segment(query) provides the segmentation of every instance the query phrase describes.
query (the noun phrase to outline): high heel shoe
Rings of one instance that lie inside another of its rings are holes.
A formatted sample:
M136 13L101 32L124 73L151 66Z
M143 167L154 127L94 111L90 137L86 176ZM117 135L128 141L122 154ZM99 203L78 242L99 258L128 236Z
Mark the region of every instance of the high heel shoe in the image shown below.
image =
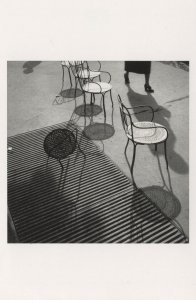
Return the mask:
M145 84L144 87L146 92L149 93L154 93L154 91L149 84Z
M129 84L130 82L127 74L124 74L125 84Z

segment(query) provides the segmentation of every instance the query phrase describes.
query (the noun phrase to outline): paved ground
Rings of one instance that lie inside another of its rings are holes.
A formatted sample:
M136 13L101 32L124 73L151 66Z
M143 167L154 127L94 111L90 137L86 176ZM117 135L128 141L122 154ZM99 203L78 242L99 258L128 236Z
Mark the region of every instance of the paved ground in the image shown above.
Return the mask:
M152 62L151 84L156 93L149 95L144 92L144 75L130 74L130 85L125 85L123 74L124 62L108 62L102 61L102 70L111 72L113 90L114 110L113 114L115 133L110 139L96 142L103 150L119 167L130 178L130 171L124 156L124 148L126 144L126 137L122 127L117 100L117 94L120 94L125 105L129 106L149 104L156 110L155 117L155 121L166 126L169 131L168 148L169 172L167 172L161 144L158 148L159 156L154 152L154 148L150 148L147 146L138 146L134 171L134 178L138 186L144 189L149 196L159 205L166 214L179 222L188 236L189 232L189 73L185 70L178 68L171 64L164 64L160 62ZM71 117L75 118L80 126L84 126L84 118L73 114L75 106L75 102L73 98L64 98L63 103L59 104L54 102L55 96L60 92L62 75L60 62L8 62L8 136L9 136L61 122L70 120ZM106 100L107 122L111 124L111 102L106 95ZM103 112L96 117L92 118L94 122L99 121L103 121ZM69 89L69 81L67 71L65 77L65 89ZM132 156L132 145L130 144L128 150L128 156L130 163ZM81 96L76 98L77 106L82 104L83 98ZM99 98L96 103L99 104Z

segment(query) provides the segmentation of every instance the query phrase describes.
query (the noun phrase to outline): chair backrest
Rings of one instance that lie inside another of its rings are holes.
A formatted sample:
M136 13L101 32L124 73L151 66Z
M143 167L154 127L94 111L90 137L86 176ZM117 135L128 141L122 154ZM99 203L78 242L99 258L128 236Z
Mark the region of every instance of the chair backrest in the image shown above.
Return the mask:
M118 95L118 100L120 112L122 124L126 134L128 131L128 127L131 128L131 133L132 131L132 125L133 123L131 115L126 107L122 102L120 95Z
M134 106L130 108L127 108L122 102L120 95L118 95L118 99L120 110L123 127L126 133L129 131L129 134L131 134L133 138L133 127L136 127L135 122L148 121L152 122L154 118L154 111L152 107L148 105L142 105ZM131 114L129 110L133 110Z
M82 62L80 61L68 61L69 65L69 66L71 69L74 75L76 75L79 71L81 68Z
M82 76L81 76L85 71L85 76L87 80L90 79L90 69L88 65L88 62L86 61L69 61L69 64L72 71L73 75L79 79L80 81Z

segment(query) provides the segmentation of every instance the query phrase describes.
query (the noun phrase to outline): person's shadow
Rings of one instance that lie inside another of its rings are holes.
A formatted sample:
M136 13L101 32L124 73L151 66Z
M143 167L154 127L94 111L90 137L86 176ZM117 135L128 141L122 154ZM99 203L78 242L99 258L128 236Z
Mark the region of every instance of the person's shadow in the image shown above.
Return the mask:
M131 106L132 107L140 105L147 105L151 106L154 110L155 112L153 121L162 125L166 127L169 133L167 143L167 149L168 163L170 168L174 171L178 173L183 174L188 173L188 166L184 159L175 150L176 137L171 127L170 126L169 120L171 117L171 112L164 107L163 106L159 106L154 97L150 94L149 93L145 95L139 94L135 92L128 85L128 92L127 94L129 102ZM138 121L144 121L142 114L136 114L136 117ZM158 152L162 154L164 154L164 147L158 146ZM156 152L152 151L153 154L156 154ZM154 148L150 148L151 150ZM183 126L182 123L181 126Z
M23 66L23 73L26 74L32 73L34 68L42 62L40 61L28 61L24 63Z

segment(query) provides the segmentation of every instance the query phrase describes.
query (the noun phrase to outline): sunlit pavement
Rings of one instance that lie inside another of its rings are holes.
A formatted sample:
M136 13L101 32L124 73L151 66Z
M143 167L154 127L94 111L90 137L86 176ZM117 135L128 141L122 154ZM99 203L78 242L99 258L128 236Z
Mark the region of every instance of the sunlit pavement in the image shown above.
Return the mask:
M131 179L130 172L124 153L125 146L127 140L121 122L117 99L119 93L126 106L145 105L151 105L155 110L155 121L167 127L169 134L167 149L169 165L169 172L167 172L163 151L163 145L158 146L158 156L154 150L154 147L142 146L137 147L136 159L134 169L134 177L136 184L146 192L168 216L178 221L188 236L189 232L189 72L171 65L153 61L150 82L155 92L148 95L144 90L144 75L130 74L130 85L125 85L123 76L124 70L124 62L101 62L102 70L110 72L112 78L111 83L113 88L112 93L114 105L113 117L115 133L111 138L95 142L114 163L119 166L123 173ZM55 102L55 97L60 93L62 84L62 71L60 62L35 62L31 63L23 62L8 62L8 136L20 133L73 119L82 127L89 124L89 119L73 113L75 106L83 105L83 97L78 90L75 103L73 90L70 90L69 73L65 70L64 98L59 96ZM109 96L106 93L106 122L112 126L112 108ZM103 111L90 119L95 123L104 121ZM130 164L132 159L132 146L130 142L127 153ZM100 105L98 97L95 104Z

